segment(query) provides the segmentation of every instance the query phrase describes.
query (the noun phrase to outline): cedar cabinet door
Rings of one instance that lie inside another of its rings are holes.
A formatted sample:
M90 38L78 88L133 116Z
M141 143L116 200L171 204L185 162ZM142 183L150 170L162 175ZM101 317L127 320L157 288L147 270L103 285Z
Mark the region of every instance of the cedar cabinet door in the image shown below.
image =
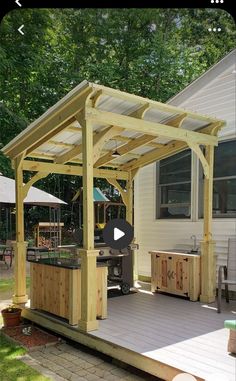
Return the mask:
M155 254L154 265L154 272L155 286L157 291L170 292L172 291L172 280L171 276L172 268L172 261L169 259L170 255L164 254Z
M188 296L189 290L189 258L182 256L173 256L172 259L172 268L171 275L172 287L172 291L176 294L181 295Z

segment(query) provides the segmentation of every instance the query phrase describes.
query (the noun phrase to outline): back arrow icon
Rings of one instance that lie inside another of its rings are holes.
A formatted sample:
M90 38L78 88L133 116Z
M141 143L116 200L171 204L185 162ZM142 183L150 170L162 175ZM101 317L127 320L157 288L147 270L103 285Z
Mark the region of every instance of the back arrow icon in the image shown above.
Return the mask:
M20 32L23 36L24 34L25 33L21 30L24 28L24 24L23 24L18 28L19 34Z
M22 7L22 5L19 0L16 0L15 3L20 7Z

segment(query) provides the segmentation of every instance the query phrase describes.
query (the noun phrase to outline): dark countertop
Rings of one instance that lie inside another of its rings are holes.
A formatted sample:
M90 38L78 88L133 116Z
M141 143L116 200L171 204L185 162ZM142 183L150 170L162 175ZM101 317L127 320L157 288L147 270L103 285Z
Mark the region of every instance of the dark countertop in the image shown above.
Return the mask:
M65 268L74 270L75 269L80 269L81 267L81 263L80 259L62 258L41 258L39 259L28 259L28 263L29 262L37 264L42 264L57 267ZM97 262L97 267L105 267L106 265L106 263L101 262Z

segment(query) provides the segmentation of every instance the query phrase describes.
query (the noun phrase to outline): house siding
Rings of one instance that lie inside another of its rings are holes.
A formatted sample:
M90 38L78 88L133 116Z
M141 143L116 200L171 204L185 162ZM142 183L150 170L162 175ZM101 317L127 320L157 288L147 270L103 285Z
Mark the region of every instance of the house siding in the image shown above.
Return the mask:
M170 249L181 245L192 246L191 235L196 234L198 247L203 235L203 219L195 221L189 220L174 220L156 219L156 201L157 197L156 180L156 162L140 169L135 178L134 185L134 200L135 212L134 216L135 232L135 236L139 244L139 248L137 256L138 270L138 275L151 276L151 263L148 251L156 249ZM231 53L231 60L227 59L227 68L223 59L221 62L224 70L220 70L215 78L211 75L212 80L208 84L206 75L204 85L193 94L186 99L186 94L183 92L171 99L169 103L183 108L189 110L226 120L227 124L225 128L221 130L219 136L220 140L224 140L236 138L235 108L236 100L236 75L235 58ZM213 219L213 238L216 243L217 266L226 264L228 237L236 235L236 218L221 218L219 219ZM191 91L191 86L189 86L187 91ZM182 103L181 98L185 98Z

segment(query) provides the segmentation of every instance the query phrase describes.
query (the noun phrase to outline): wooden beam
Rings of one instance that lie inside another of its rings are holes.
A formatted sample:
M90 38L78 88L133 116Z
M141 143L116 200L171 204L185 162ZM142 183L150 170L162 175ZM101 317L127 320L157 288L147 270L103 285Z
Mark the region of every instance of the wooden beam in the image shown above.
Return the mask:
M94 232L93 228L94 224L93 219L94 221L93 188L93 131L92 126L90 122L85 122L82 127L82 134L83 138L82 143L83 164L82 168L83 172L83 248L86 250L94 250Z
M102 95L102 91L101 89L97 91L93 97L91 97L91 99L93 107L97 107L97 106Z
M131 151L144 145L154 139L156 137L151 136L147 134L145 134L140 137L139 137L124 145L119 148L117 148L117 150L120 156L126 155L127 154ZM105 155L99 158L94 165L95 167L99 167L104 165L115 159L112 155L113 155L113 150L112 150Z
M31 147L26 150L26 156L30 155L33 152L39 148L39 147L48 142L48 140L49 140L57 135L63 131L69 125L75 120L74 117L67 120L58 127L54 129L47 134L46 134L40 139L36 140L36 141Z
M126 185L127 191L127 195L126 214L126 221L129 222L133 227L133 190L134 192L133 185L133 180L131 171L130 170L129 175ZM132 263L133 279L135 282L138 278L138 268L137 255L137 251L133 250L132 251Z
M226 125L226 122L220 121L212 123L211 123L203 128L197 129L196 131L198 132L202 130L203 132L203 133L215 136L217 136L218 132Z
M137 160L133 160L120 166L119 169L122 170L127 171L132 170L136 168L139 168L152 163L158 160L161 160L182 151L188 148L188 144L184 142L176 141L171 141L171 142L163 146L162 148L153 150L147 153L142 156ZM206 126L198 130L199 133L204 134L209 132L209 130L210 126Z
M209 179L209 165L201 149L198 144L192 143L188 143L188 145L192 151L194 151L199 159L202 165L205 177L208 179Z
M112 138L123 131L123 128L112 125L98 132L95 131L93 135L94 155L94 163L97 161L101 154L101 152L105 144ZM74 147L70 150L64 154L57 157L55 161L56 163L61 164L68 162L75 157L79 155L82 151L82 144L81 144ZM149 106L147 105L142 105L141 107L130 114L132 116L142 117L147 110ZM77 114L76 113L76 117L81 126L85 123L84 114L85 110L84 110ZM94 97L89 100L94 104ZM103 94L100 92L96 95L99 97Z
M167 144L162 148L158 149L155 149L145 154L139 159L130 161L130 162L124 164L119 167L122 170L127 171L142 167L152 163L158 160L164 159L185 149L189 146L184 142L179 141L177 142L171 142Z
M115 140L123 142L130 142L136 139L134 138L130 138L126 136L118 135L114 137ZM161 148L165 145L160 143L154 142L150 141L152 142L147 143L146 145L156 148Z
M113 138L116 140L122 142L131 142L136 139L134 138L128 138L128 136L126 136L118 135ZM152 142L150 142L145 145L155 148L161 148L165 145L161 143Z
M82 144L78 144L80 145L77 145L70 150L63 154L56 157L54 161L54 163L59 164L63 164L67 162L68 162L75 157L80 155L82 152Z
M138 109L134 111L130 114L128 115L136 118L138 118L142 119L150 107L148 103L143 103L145 104L141 104L138 108Z
M56 157L55 155L52 155L45 153L36 152L29 155L28 158L32 158L41 159L49 161L49 160L54 162L54 161ZM69 163L74 163L83 165L82 164L82 159L78 159L74 158L75 159L71 159ZM120 164L118 163L111 163L107 165L107 167L114 168L116 168L120 166ZM135 155L132 157L140 157L140 155Z
M129 176L127 182L127 196L126 213L126 218L127 222L129 222L132 226L133 224L133 181L131 176L131 172L129 172Z
M139 169L140 168L136 168L130 171L131 173L131 179L133 180L137 173L138 173Z
M94 151L95 161L98 154L99 156L101 147L113 136L122 131L122 129L118 127L108 127L103 130L96 133L95 131L93 134L93 139ZM55 159L55 163L59 164L63 164L70 161L75 157L81 154L82 152L82 144L80 144L75 146L70 150L63 154L59 156ZM80 119L81 124L84 122Z
M41 145L41 142L48 138L51 139L60 129L61 125L65 124L63 128L66 128L66 123L76 114L83 108L87 98L93 93L93 89L86 86L83 91L78 89L78 94L66 98L62 104L62 100L57 103L52 109L50 109L43 115L34 122L22 133L22 137L18 139L16 144L10 144L5 147L5 154L11 158L14 158L27 149L29 153L34 145L37 144Z
M69 143L58 141L50 140L45 143L47 144L53 145L55 146L68 148L72 148L76 145L74 144Z
M185 111L187 110L168 104L159 102L142 97L132 94L124 92L119 90L96 84L93 84L93 87L96 91L101 89L104 95L108 95L116 98L129 101L133 103L136 102L139 104L143 105L148 103L150 108L156 110L160 111L169 112L173 114L182 114L186 112L188 117L196 120L200 120L204 121L208 123L219 122L219 119L218 119L190 111Z
M201 243L201 290L200 301L203 302L210 303L215 301L216 283L216 270L215 247L215 243L212 239L212 218L213 196L213 179L214 157L214 147L210 146L206 146L205 158L209 166L209 178L204 177L204 212L203 233L204 235L203 240Z
M98 142L98 146L97 146L94 145L95 156L94 154L94 163L96 163L101 155L102 149L106 143L110 140L110 138L114 137L115 133L114 133L110 136L108 135L106 140L103 141L103 139L99 144ZM145 105L142 105L137 109L129 114L129 116L141 118L143 118L144 115L147 110L148 110L149 106L148 104L143 104ZM119 133L123 131L123 129L113 126L112 128L112 132L115 132L117 128L117 133ZM110 160L115 159L112 157L112 153L113 151L110 152L112 159ZM97 167L101 166L103 165L97 165ZM109 159L108 163L110 161Z
M74 196L71 201L74 202L77 200L80 194L80 189L79 189Z
M205 156L205 160L207 161L209 168L209 178L205 177L204 180L204 228L203 226L204 232L204 241L208 242L208 241L212 240L212 214L213 192L213 179L214 157L214 147L208 146L206 148Z
M38 172L53 173L69 175L78 176L83 176L83 170L82 166L76 165L67 165L51 163L40 162L28 160L24 160L22 164L22 169L28 171ZM128 173L124 171L104 169L99 169L93 168L93 177L104 178L113 178L122 180L126 180L128 177Z
M120 128L115 126L112 126L98 133L94 136L93 147L94 145L94 150L93 161L94 163L97 161L101 154L103 148L106 143L113 137L119 133L123 131L124 130Z
M98 321L96 320L97 302L96 261L96 256L99 251L94 250L94 211L93 188L93 130L90 122L87 121L82 124L83 169L83 250L80 251L81 261L81 319L79 322L79 328L87 332L98 328Z
M23 187L23 198L24 200L27 196L29 190L32 185L39 180L48 176L48 174L44 172L39 172L35 174Z
M127 206L128 201L127 194L123 188L121 186L116 179L108 178L106 178L108 182L116 188L120 193L124 204Z
M165 125L172 126L178 128L180 128L185 118L187 117L187 113L183 113L174 117L172 117L168 119L164 122Z
M86 118L92 122L114 125L130 130L130 129L137 132L148 133L155 136L162 136L168 138L182 141L186 142L193 142L198 144L211 145L217 145L217 139L216 137L187 130L180 129L176 129L175 127L164 125L160 123L137 119L132 117L105 111L96 110L90 107L86 108Z
M24 198L23 193L23 163L25 152L14 160L15 177L16 213L16 241L14 245L15 258L14 275L14 288L13 303L26 303L28 299L26 292L26 244L24 240L24 206L23 202Z
M68 131L70 131L76 133L80 132L80 134L82 130L81 126L76 127L74 126L69 126L65 129Z

